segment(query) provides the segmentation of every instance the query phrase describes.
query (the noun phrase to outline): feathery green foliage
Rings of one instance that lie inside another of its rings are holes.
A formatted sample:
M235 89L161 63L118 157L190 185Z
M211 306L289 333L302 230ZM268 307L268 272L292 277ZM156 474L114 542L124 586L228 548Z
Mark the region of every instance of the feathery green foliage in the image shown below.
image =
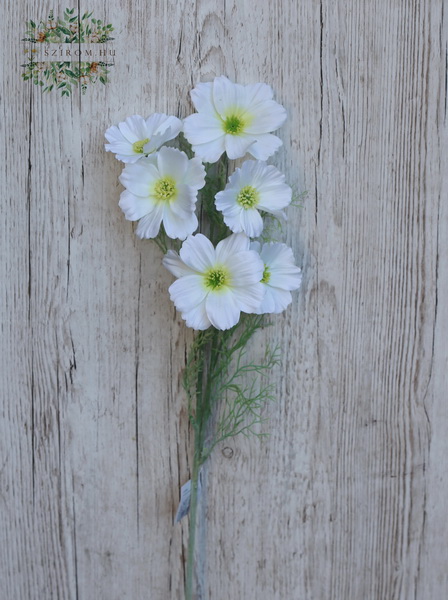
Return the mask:
M212 328L198 334L193 343L183 375L183 386L187 393L190 421L201 443L199 460L202 465L217 444L240 433L262 435L256 431L256 426L264 421L262 411L266 402L273 399L273 388L263 380L270 369L280 363L279 348L266 350L263 361L254 363L245 362L248 341L256 332L267 325L263 316L257 315L244 315L235 327L227 331L218 331ZM216 423L210 427L209 419L215 416Z

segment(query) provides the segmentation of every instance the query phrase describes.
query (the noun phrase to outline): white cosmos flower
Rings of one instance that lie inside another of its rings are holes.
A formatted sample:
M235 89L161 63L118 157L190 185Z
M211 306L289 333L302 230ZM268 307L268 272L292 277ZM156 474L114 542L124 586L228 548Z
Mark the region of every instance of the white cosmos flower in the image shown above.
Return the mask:
M264 265L264 270L261 282L265 290L265 295L260 307L255 311L257 314L272 313L281 313L292 301L291 291L299 288L301 284L301 269L294 264L294 257L291 248L282 243L273 242L264 244L261 248L259 242L252 242L250 247L259 253Z
M212 325L219 330L231 329L239 320L241 311L251 314L257 310L263 298L264 290L261 282L264 265L257 252L249 249L250 240L242 233L232 235L218 243L215 249L211 242L202 234L190 235L183 244L179 255L170 249L164 258L163 265L178 278L169 289L171 299L186 321L187 326L197 330L204 330Z
M292 190L285 182L285 176L276 168L263 162L248 160L230 176L229 181L224 190L216 194L215 201L216 208L223 213L224 222L234 232L244 232L250 237L258 237L263 229L263 219L258 211L262 210L286 219L285 215L281 210L291 203L292 195Z
M198 221L194 211L197 198L197 192L205 185L205 169L198 157L189 160L185 153L173 148L163 147L157 154L133 164L126 165L119 179L126 190L121 193L119 204L125 214L126 220L139 221L136 233L140 238L153 238L157 236L162 222L167 235L171 238L178 238L182 240L197 229Z
M127 163L135 163L140 159L153 153L159 149L164 143L176 137L182 129L182 121L174 116L168 116L165 114L155 113L145 120L142 116L136 115L129 117L124 121L115 126L110 127L105 133L105 138L111 143L105 145L105 149L115 153L118 160Z
M235 84L223 75L208 83L198 83L191 93L192 102L198 112L184 119L184 134L193 147L194 152L205 162L215 163L225 151L230 159L242 157L248 152L256 159L265 160L275 152L282 144L281 140L270 133L280 127L286 119L286 111L281 105L274 101L271 87L263 83L244 85Z

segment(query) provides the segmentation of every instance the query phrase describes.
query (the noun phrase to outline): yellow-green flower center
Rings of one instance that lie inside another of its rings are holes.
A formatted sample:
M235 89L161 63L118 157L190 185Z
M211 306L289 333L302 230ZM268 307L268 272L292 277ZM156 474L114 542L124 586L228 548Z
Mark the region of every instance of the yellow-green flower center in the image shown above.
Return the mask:
M155 198L159 201L169 201L173 199L177 194L177 190L176 186L175 181L172 177L166 175L166 177L159 179L156 183L154 187L154 194Z
M244 186L240 191L237 196L237 203L241 206L246 209L252 208L258 204L259 198L259 194L256 189L252 186Z
M241 134L245 126L245 121L236 115L229 115L224 121L223 126L225 134L237 135Z
M223 267L214 267L209 270L204 274L205 286L210 290L216 291L221 289L228 284L229 280L229 274L227 270Z
M146 138L146 139L135 142L132 147L134 152L142 154L144 146L150 141L149 138Z
M261 283L268 284L271 277L271 273L270 270L266 264L264 267L264 269L262 279L261 278Z

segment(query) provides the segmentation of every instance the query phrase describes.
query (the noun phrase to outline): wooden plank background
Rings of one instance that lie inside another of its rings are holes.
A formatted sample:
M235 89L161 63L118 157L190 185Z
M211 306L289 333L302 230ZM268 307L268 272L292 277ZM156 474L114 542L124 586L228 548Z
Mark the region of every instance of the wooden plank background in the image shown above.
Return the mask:
M283 363L273 376L278 402L268 407L270 438L266 441L238 439L216 450L206 469L206 489L201 504L198 561L200 599L339 600L442 600L448 597L447 440L448 241L446 92L447 8L443 0L196 0L81 0L75 8L114 24L116 58L109 85L92 84L85 96L59 97L20 79L25 21L45 19L51 7L61 13L66 6L41 0L4 1L2 8L1 158L1 313L0 598L7 600L161 600L182 598L187 524L172 525L181 486L190 476L191 440L179 377L192 336L166 298L171 277L160 264L161 255L152 243L138 240L118 207L120 163L103 150L105 128L129 115L165 112L183 117L192 111L188 93L195 83L222 74L242 83L269 82L289 113L289 122L280 132L285 146L272 160L307 197L303 209L291 210L286 236L304 272L304 285L289 309L254 344L280 343Z

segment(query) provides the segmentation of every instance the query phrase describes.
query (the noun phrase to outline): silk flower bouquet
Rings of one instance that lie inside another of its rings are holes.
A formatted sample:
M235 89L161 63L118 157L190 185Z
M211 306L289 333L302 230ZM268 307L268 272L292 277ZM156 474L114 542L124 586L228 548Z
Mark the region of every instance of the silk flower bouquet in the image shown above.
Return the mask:
M189 511L190 521L185 589L187 600L194 597L194 555L198 496L201 468L217 444L240 433L260 435L258 425L263 421L262 410L266 401L272 398L273 387L265 382L267 371L280 362L279 348L268 348L258 363L246 362L246 347L253 335L267 325L266 314L281 313L292 302L291 291L299 289L302 271L295 265L292 249L272 238L286 219L284 210L293 203L293 193L284 176L275 166L265 163L283 143L273 134L286 120L286 110L273 99L273 90L266 84L239 85L222 76L206 83L198 83L190 93L196 112L183 120L157 112L148 118L134 115L106 131L106 150L113 152L125 165L119 180L125 189L121 194L119 204L127 220L138 222L135 232L138 237L153 240L164 253L163 264L176 279L169 288L170 298L188 326L197 331L183 373L183 386L187 396L189 417L194 433L194 452L191 479L182 489L181 508L176 521ZM230 160L241 158L252 155L229 175Z

